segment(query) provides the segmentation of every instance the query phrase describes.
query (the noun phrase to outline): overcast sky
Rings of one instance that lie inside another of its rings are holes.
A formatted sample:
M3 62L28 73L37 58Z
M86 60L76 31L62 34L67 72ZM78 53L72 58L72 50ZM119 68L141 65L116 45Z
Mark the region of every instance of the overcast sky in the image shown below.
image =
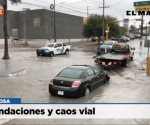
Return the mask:
M80 16L85 17L87 16L87 8L88 6L88 11L89 15L94 14L98 14L102 15L103 11L103 9L98 7L102 7L103 5L103 0L55 0L56 4L56 11ZM123 20L123 18L128 18L133 19L138 18L140 17L130 16L126 17L126 11L129 10L134 10L133 2L142 1L140 0L105 0L105 6L108 7L110 7L105 9L105 14L108 15L113 16L118 18L118 20ZM50 4L53 4L53 0L22 0L22 3L20 4L15 5L11 5L9 1L8 5L8 9L10 10L14 10L19 11L24 9L22 8L39 9L49 9ZM139 25L139 23L132 20L131 22L130 20L130 24L134 24ZM144 16L145 22L150 21L149 16L148 17ZM143 0L146 1L150 1L148 0Z

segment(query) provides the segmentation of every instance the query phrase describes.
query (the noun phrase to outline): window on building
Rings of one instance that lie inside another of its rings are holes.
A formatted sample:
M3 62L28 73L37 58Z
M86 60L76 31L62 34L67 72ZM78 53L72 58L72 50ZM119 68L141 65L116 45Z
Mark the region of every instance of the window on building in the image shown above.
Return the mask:
M41 18L38 17L34 18L34 27L40 27L40 19Z

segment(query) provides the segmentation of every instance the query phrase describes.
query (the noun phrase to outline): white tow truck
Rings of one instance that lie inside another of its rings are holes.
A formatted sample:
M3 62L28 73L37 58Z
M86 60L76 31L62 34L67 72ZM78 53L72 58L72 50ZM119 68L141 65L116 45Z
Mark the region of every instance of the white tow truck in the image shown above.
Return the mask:
M114 44L112 50L112 52L111 53L107 53L96 57L95 61L96 63L97 64L105 68L111 68L109 67L120 66L118 65L125 67L126 67L126 65L127 61L132 60L133 60L134 52L135 48L133 46L133 48L129 45L128 44L118 43L119 44Z
M36 50L37 56L41 56L40 55L44 56L48 55L46 56L51 56L51 57L55 55L62 54L69 54L69 53L71 50L71 46L69 45L65 45L64 43L60 42L58 43L48 43L46 46L39 48Z

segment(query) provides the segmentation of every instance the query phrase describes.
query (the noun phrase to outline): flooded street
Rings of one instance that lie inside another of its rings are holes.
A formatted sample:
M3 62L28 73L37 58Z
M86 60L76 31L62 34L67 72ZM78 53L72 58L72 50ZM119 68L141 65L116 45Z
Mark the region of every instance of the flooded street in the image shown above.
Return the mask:
M64 68L71 65L85 65L83 64L91 65L95 65L93 57L95 56L95 53L76 50L72 50L69 55L60 55L52 57L37 57L35 52L36 50L32 48L13 48L10 50L11 60L4 60L0 59L0 97L17 97L22 99L22 102L28 103L29 101L34 103L39 102L51 103L49 102L111 102L150 102L150 98L149 94L150 86L149 82L150 78L146 77L145 65L146 65L144 61L146 57L146 48L139 48L139 43L135 41L132 41L132 45L136 47L134 60L128 63L126 68L119 67L108 71L111 77L109 83L101 86L95 90L91 92L88 97L83 97L75 99L63 97L51 96L48 91L48 86L50 79L56 75ZM1 58L4 50L0 49L0 56Z

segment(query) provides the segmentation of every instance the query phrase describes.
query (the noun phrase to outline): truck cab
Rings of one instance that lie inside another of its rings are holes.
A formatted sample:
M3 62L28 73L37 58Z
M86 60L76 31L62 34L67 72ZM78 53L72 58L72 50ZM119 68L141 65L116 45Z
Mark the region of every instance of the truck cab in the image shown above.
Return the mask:
M135 48L130 46L129 44L117 43L119 44L114 44L112 48L112 53L121 53L119 54L123 53L125 54L128 53L134 53L133 50L134 52Z

